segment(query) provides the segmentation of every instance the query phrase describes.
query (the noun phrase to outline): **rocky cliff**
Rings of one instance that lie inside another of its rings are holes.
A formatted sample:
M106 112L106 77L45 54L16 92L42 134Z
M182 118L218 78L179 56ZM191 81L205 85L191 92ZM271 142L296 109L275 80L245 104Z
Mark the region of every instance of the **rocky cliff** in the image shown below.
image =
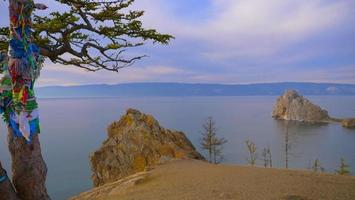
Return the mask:
M330 118L327 111L309 101L309 100L300 95L294 90L287 90L282 96L277 99L277 102L274 107L272 115L275 119L290 120L300 121L304 122L319 123L319 122L326 123L330 121Z
M103 144L100 149L95 152L90 156L92 172L92 178L95 186L101 186L107 183L113 182L138 172L141 172L148 168L170 159L204 159L195 149L192 144L182 132L172 131L161 127L157 121L152 116L144 114L135 109L129 109L125 115L118 121L113 122L108 128L108 139Z

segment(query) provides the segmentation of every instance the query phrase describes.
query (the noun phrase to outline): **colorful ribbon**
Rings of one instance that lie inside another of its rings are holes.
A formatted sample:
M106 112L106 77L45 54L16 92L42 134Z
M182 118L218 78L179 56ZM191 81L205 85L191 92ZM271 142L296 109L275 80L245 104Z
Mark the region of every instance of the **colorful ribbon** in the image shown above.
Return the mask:
M31 28L32 24L31 15L36 6L32 0L24 1L10 0L9 13L10 11L10 31L9 50L8 55L1 53L0 60L0 70L4 75L0 82L0 111L3 115L4 119L13 130L16 137L24 137L29 143L34 134L38 134L40 132L39 123L38 106L34 91L34 84L39 75L44 60L40 54L40 50L36 45L32 43L31 32L32 34Z
M0 183L3 183L7 178L7 174L5 170L5 175L1 176L0 177Z

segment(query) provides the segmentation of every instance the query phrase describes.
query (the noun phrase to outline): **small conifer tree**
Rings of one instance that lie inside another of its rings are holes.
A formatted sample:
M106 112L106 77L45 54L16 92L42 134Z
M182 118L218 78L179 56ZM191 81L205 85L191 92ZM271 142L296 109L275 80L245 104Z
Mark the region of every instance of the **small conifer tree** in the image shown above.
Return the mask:
M245 142L246 144L249 155L249 157L247 159L248 163L252 166L254 166L256 162L257 156L257 149L256 145L252 141L248 140Z
M340 175L349 175L351 174L350 167L346 162L344 158L341 158L341 162L338 170L336 170L336 173Z
M324 172L325 170L321 165L319 159L317 159L313 162L312 169L314 172Z
M218 164L219 163L223 160L223 145L228 141L224 138L218 138L217 135L217 131L216 124L212 117L208 117L206 122L202 125L203 130L202 132L201 145L202 149L207 150L208 152L209 159L208 159L210 163Z

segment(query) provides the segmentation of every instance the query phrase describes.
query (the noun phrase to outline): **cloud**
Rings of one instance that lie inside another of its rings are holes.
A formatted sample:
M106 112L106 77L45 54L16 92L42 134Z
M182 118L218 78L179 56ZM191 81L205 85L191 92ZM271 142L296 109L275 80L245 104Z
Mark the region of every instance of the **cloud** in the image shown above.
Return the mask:
M338 66L334 66L328 69L316 69L311 67L305 70L299 70L303 66L292 66L292 68L279 68L272 70L265 68L238 68L232 73L224 73L222 72L216 73L189 71L183 70L177 67L165 66L150 66L126 68L117 73L101 71L93 73L84 71L74 67L65 67L58 65L49 65L43 73L37 84L39 86L62 85L67 86L71 85L94 84L99 84L103 83L108 84L126 83L133 82L178 82L201 83L223 83L228 84L249 83L272 82L294 82L298 81L309 82L355 83L355 65Z
M351 65L347 66L336 67L331 69L319 69L297 70L302 67L294 66L292 70L288 68L279 68L274 70L264 69L250 69L246 74L245 72L225 74L223 73L213 74L205 73L203 74L199 73L191 74L186 78L188 82L195 83L214 83L237 84L257 83L274 82L308 82L331 83L350 83L355 84L355 65Z
M63 66L51 63L47 63L46 68L42 72L41 77L37 83L38 86L61 85L66 85L97 84L113 84L131 82L142 82L149 81L153 82L158 80L165 81L183 81L181 77L190 73L180 69L176 67L166 66L134 66L122 69L119 73L106 71L90 72L80 69L76 67L67 66Z
M180 0L176 1L156 0L137 0L133 9L138 8L146 11L142 19L145 27L158 29L159 32L173 34L177 38L168 46L148 45L142 48L131 49L130 53L146 54L150 57L136 63L133 67L122 70L118 73L104 72L90 73L74 67L55 65L48 62L38 83L42 85L69 85L103 83L143 82L148 81L185 82L244 83L285 81L338 82L355 83L354 70L350 69L355 66L354 48L355 42L355 27L351 25L355 23L355 0L242 0ZM7 24L7 19L1 17L0 24ZM63 9L59 6L55 7L50 0L50 8ZM5 9L1 6L1 11Z
M159 0L153 5L150 0L141 0L138 7L145 8L147 11L144 19L148 26L158 27L163 31L175 34L178 40L183 39L199 40L214 46L200 55L220 59L234 57L253 56L257 57L265 55L269 56L275 54L289 45L306 39L314 35L335 27L341 22L344 21L355 5L353 1L349 1L341 0L337 1L305 0L292 1L288 0L250 0L246 1L224 0L213 0L207 1L212 7L207 20L202 20L198 23L192 20L188 20L171 11L167 5L166 1Z

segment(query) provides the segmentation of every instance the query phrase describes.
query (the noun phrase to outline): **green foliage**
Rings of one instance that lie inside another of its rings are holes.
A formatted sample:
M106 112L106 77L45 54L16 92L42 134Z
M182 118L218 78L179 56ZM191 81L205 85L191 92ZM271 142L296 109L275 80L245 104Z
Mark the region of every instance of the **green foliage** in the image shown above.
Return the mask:
M336 170L336 173L340 175L349 175L351 174L350 167L347 163L346 163L344 158L341 158L341 162L338 170Z
M42 54L50 59L54 62L66 65L72 65L92 71L103 70L117 71L121 68L129 66L145 56L141 55L129 56L125 53L128 48L142 46L148 41L167 45L173 36L166 34L162 34L153 29L144 28L140 19L143 15L145 11L135 10L130 10L130 6L135 2L133 0L100 1L84 0L55 0L67 6L65 12L52 12L47 16L34 15L33 20L33 38L34 42L43 49ZM9 30L5 27L0 29L0 51L7 51Z
M4 27L0 28L0 52L3 51L7 51L9 43L8 45L8 43L9 29L7 27Z

